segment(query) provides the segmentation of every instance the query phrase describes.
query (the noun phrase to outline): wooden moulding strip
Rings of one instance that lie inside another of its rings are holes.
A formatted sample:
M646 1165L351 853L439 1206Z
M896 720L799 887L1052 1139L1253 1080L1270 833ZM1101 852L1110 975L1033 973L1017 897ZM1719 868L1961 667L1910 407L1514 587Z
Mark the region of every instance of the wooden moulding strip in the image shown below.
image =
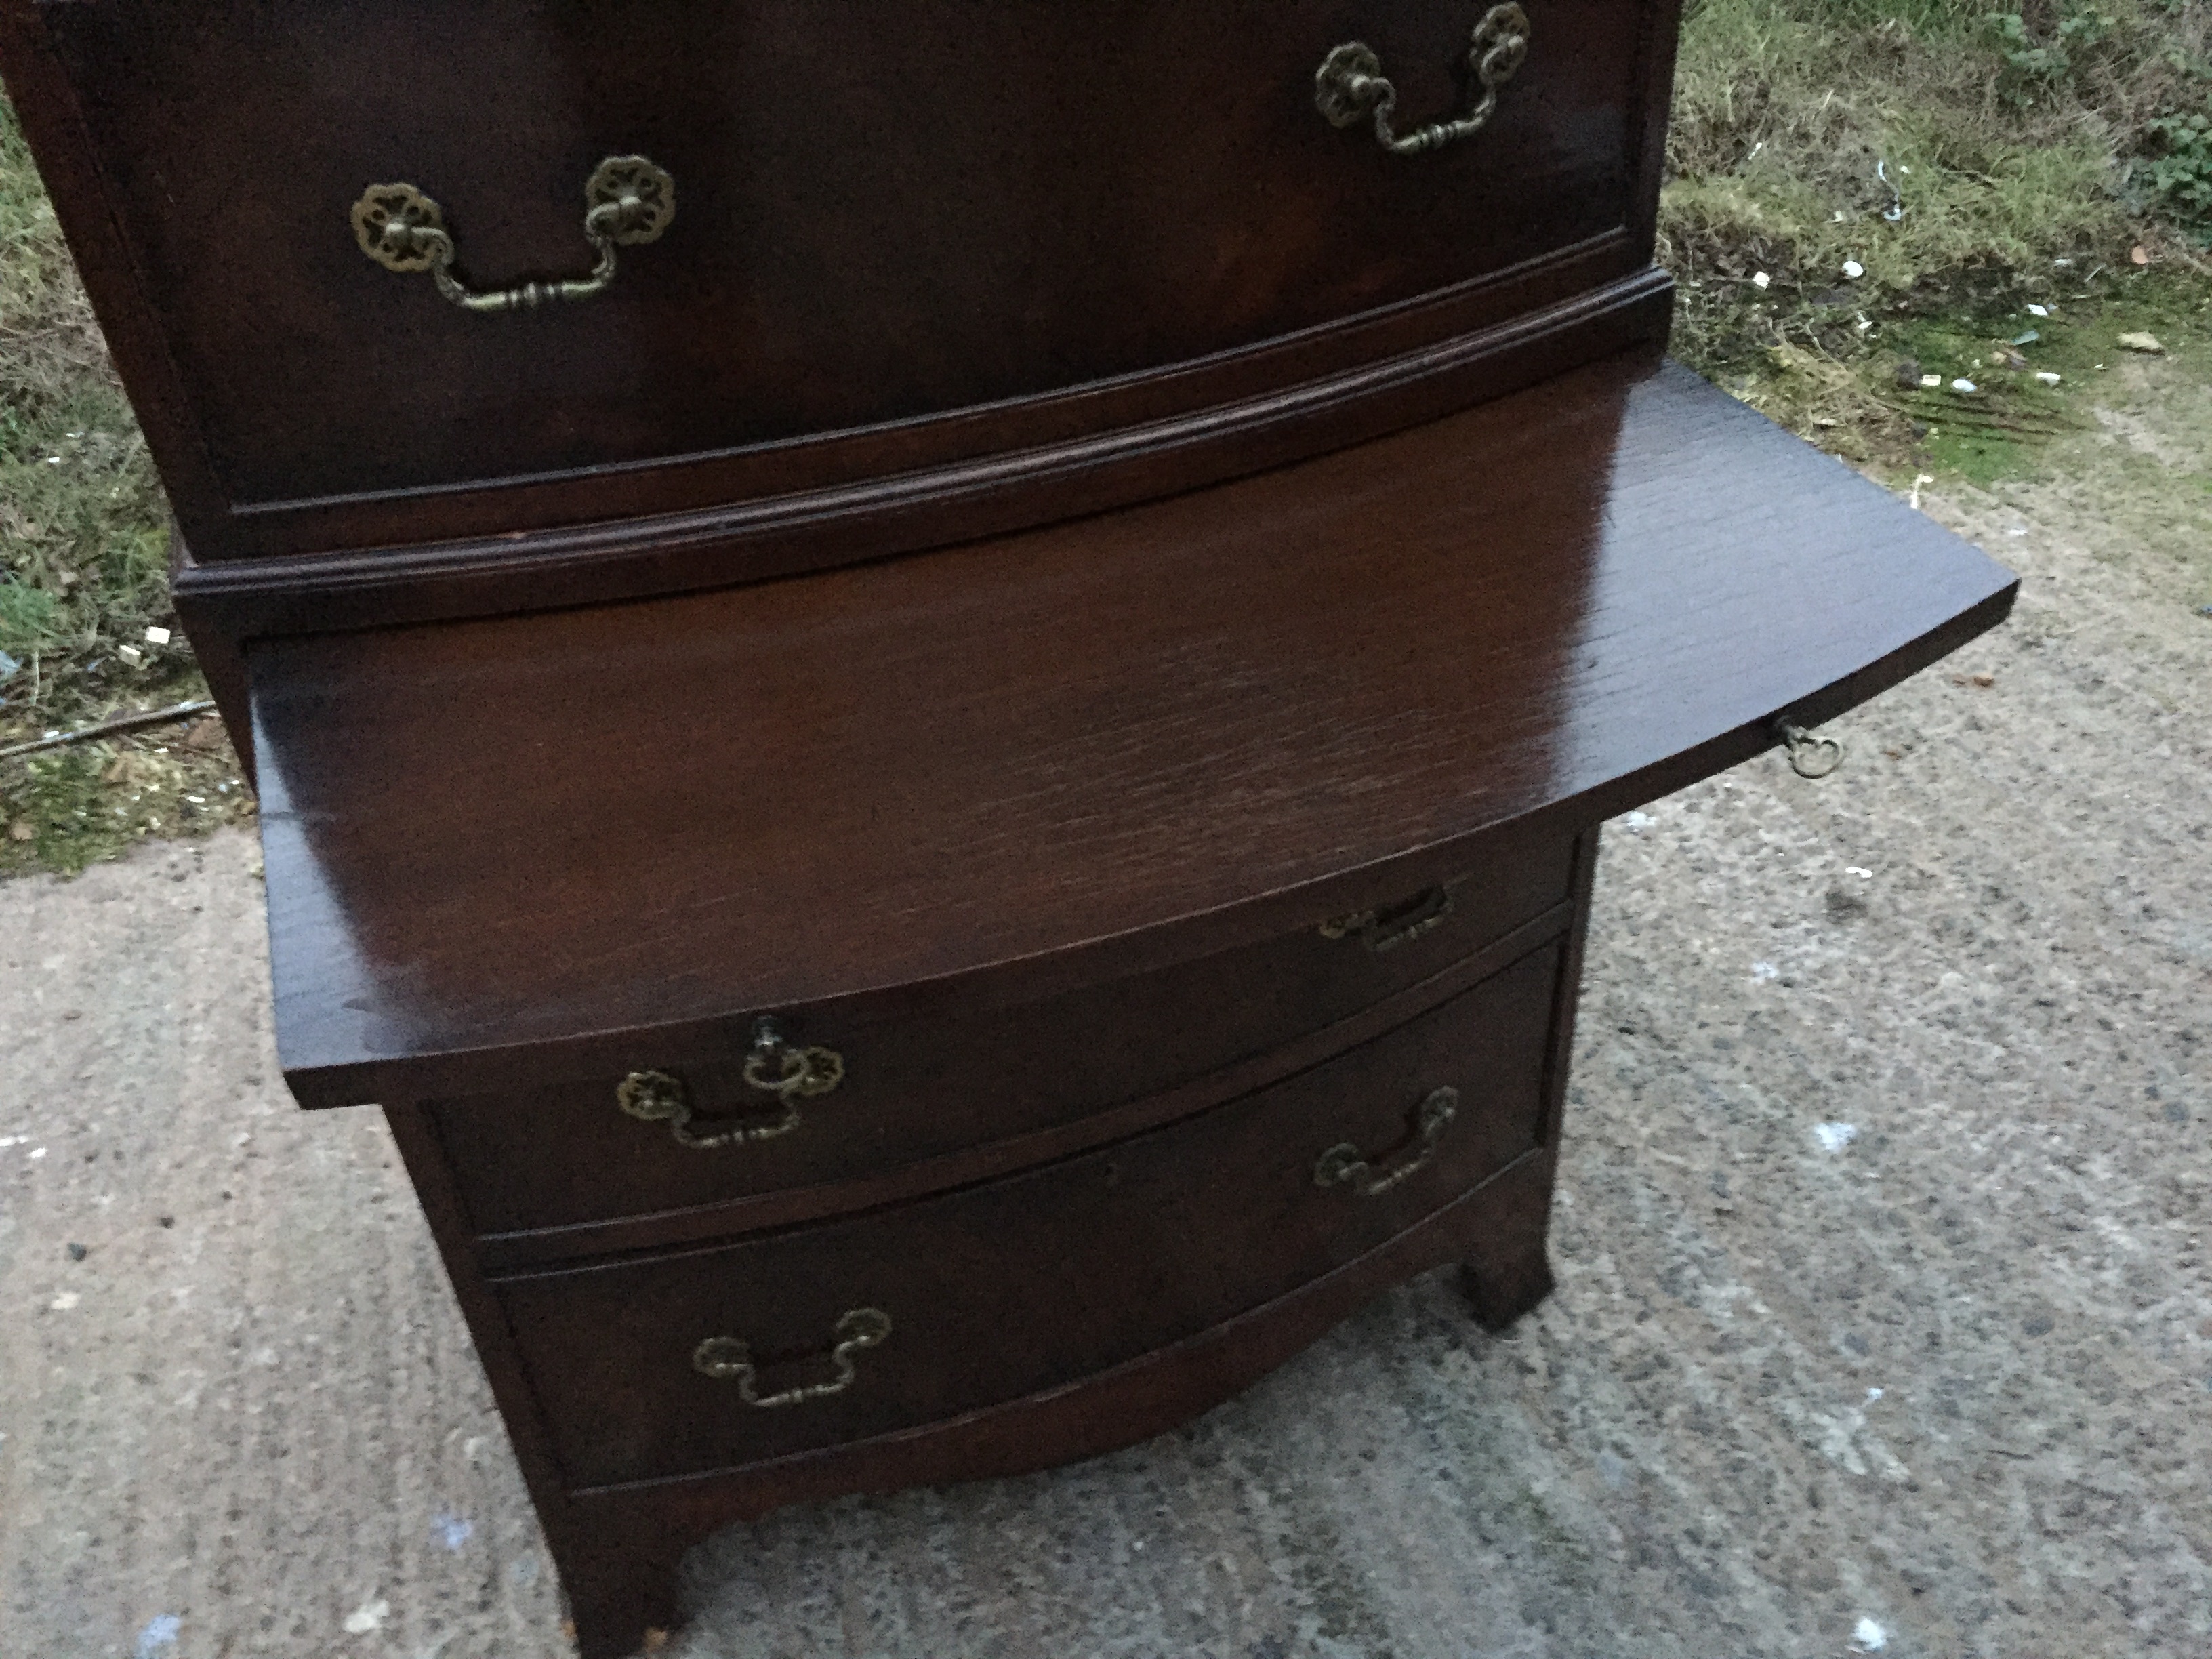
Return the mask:
M1662 346L1671 315L1672 277L1652 268L1494 326L1266 394L1158 422L940 467L726 507L486 538L293 556L207 561L184 552L172 578L177 597L229 641L548 609L725 586L991 537L1244 477L1430 421L1636 345Z

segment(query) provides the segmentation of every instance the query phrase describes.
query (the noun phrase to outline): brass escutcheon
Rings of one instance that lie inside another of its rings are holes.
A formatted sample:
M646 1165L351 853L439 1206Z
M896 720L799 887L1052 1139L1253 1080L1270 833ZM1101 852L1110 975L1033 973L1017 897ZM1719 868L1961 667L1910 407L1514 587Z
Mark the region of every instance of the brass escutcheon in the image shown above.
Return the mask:
M884 1342L893 1330L889 1316L878 1309L866 1307L849 1310L840 1318L835 1329L836 1342L827 1352L836 1374L830 1381L801 1385L765 1396L757 1394L757 1367L749 1344L740 1337L714 1336L700 1342L692 1356L693 1369L713 1380L736 1382L741 1400L750 1407L770 1408L787 1407L839 1394L852 1385L857 1375L854 1355Z
M645 1071L629 1073L617 1088L617 1104L622 1113L643 1121L668 1121L672 1139L686 1147L703 1151L775 1138L798 1127L802 1119L797 1102L826 1095L837 1089L845 1074L844 1060L836 1051L823 1047L791 1048L776 1020L765 1015L755 1022L752 1045L742 1070L746 1085L775 1098L776 1110L763 1117L741 1120L717 1127L695 1129L688 1088L680 1078L663 1071Z
M404 274L428 270L444 298L468 310L487 313L532 308L550 300L576 301L603 292L616 275L617 247L658 240L675 216L672 177L644 156L607 156L586 180L584 234L600 256L589 276L548 282L531 282L502 290L480 291L470 289L454 275L455 245L438 204L411 183L371 185L352 206L350 219L363 253L386 269Z

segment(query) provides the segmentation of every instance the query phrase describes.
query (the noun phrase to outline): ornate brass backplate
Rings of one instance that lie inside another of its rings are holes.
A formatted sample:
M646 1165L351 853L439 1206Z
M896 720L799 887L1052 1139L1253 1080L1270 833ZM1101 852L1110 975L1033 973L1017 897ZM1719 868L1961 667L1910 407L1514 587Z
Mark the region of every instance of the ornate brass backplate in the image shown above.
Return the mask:
M470 289L453 272L456 247L439 204L411 183L371 185L351 207L351 220L357 241L367 256L387 269L404 275L428 270L445 298L471 312L496 313L530 308L550 300L577 301L601 293L614 278L617 247L656 241L672 221L675 210L673 178L646 157L629 155L604 158L586 180L584 234L600 256L588 277L525 283L502 290L481 291Z

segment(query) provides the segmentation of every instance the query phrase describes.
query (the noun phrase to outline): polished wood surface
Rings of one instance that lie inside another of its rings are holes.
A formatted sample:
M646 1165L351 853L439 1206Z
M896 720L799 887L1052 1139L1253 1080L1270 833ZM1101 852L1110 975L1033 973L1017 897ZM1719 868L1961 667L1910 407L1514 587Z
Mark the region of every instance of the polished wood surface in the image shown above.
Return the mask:
M584 1659L615 1659L673 1617L681 1552L717 1525L795 1501L1050 1466L1140 1439L1225 1399L1395 1279L1457 1259L1476 1317L1503 1326L1539 1301L1599 822L1869 697L2004 617L2009 573L1662 357L1672 284L1651 264L1676 0L1529 0L1529 52L1480 135L1405 157L1315 110L1313 71L1332 46L1367 41L1416 125L1465 99L1467 34L1482 14L1339 0L1024 6L1001 0L832 0L119 4L0 0L0 64L179 518L172 591L261 796L280 1057L302 1104L384 1103L558 1560ZM481 317L363 257L346 212L367 185L406 179L440 200L475 285L582 273L581 183L602 156L641 151L674 173L677 218L590 301ZM783 1136L699 1150L619 1109L629 1073L678 1077L709 1132L764 1107L743 1070L760 1014L844 1065ZM834 1381L839 1318L866 1307L891 1321L842 1387L763 1407L693 1364L706 1338L742 1338L766 1394Z
M1500 1329L1539 1304L1552 1285L1543 1251L1557 1153L1547 1146L1372 1251L1267 1304L1093 1377L944 1422L780 1458L741 1471L569 1493L561 1489L546 1429L522 1378L495 1303L441 1230L438 1232L568 1590L582 1659L625 1659L653 1628L665 1631L682 1622L678 1580L685 1551L720 1528L796 1503L1030 1472L1115 1451L1186 1422L1250 1386L1389 1286L1447 1263L1458 1262L1474 1316ZM434 1165L410 1149L409 1166L434 1217L449 1214L438 1199ZM407 1108L386 1108L402 1148L420 1148L421 1124Z
M1270 1301L1373 1249L1535 1147L1542 1132L1545 1038L1563 953L1556 940L1468 993L1386 1037L1197 1120L1003 1181L890 1211L647 1260L494 1281L570 1486L582 1488L730 1467L943 1419L1099 1373ZM732 1383L700 1376L690 1361L703 1339L741 1337L762 1357L763 1395L831 1378L828 1352L840 1316L864 1307L889 1316L889 1339L855 1357L855 1380L841 1393L793 1407L748 1407ZM1346 1142L1372 1153L1378 1177L1413 1161L1420 1147L1414 1115L1437 1087L1458 1091L1458 1109L1426 1164L1379 1195L1316 1182L1316 1160Z
M708 1206L720 1209L723 1231L803 1212L806 1195L934 1164L965 1180L986 1171L959 1154L1013 1141L1006 1156L1030 1162L1072 1149L1085 1119L1107 1125L1092 1140L1140 1126L1146 1114L1100 1115L1212 1076L1214 1091L1256 1086L1243 1062L1262 1059L1289 1070L1304 1039L1409 990L1414 1012L1444 993L1423 986L1510 932L1525 949L1520 924L1565 910L1574 847L1551 842L1460 866L1409 871L1408 882L1434 877L1376 914L1370 936L1316 928L1034 1002L868 1024L781 1021L792 1044L827 1043L841 1056L842 1079L832 1092L793 1102L797 1126L771 1136L703 1148L680 1144L666 1122L641 1121L617 1108L620 1078L609 1075L506 1095L439 1101L432 1109L475 1226L486 1235L558 1230ZM781 1103L746 1080L742 1062L694 1066L676 1075L696 1115L687 1129L697 1137L781 1122ZM628 1239L592 1239L590 1248L628 1248ZM1205 1093L1166 1108L1188 1113Z
M744 590L520 618L264 643L252 655L280 1050L294 1090L309 1103L433 1095L729 1055L729 1021L758 1009L854 1019L1032 996L1249 943L1401 896L1395 861L1516 827L1571 831L1759 750L1777 714L1821 720L1928 662L2005 614L2014 579L1915 512L1679 368L1620 358L1468 413L1263 477L1001 541Z
M64 213L103 318L116 319L125 379L149 386L149 435L200 559L434 539L696 507L956 463L1211 409L1474 331L1649 264L1651 191L1674 37L1670 3L1552 0L1488 130L1430 156L1395 158L1314 109L1314 70L1332 46L1363 38L1384 55L1413 121L1461 101L1470 11L1419 12L1332 0L1035 8L989 0L918 0L895 16L857 0L719 7L637 0L582 8L531 0L128 8L3 0L0 55L40 152L89 162ZM344 213L365 185L404 179L438 199L479 287L580 270L581 182L602 155L647 154L676 177L678 216L663 240L624 253L614 286L592 301L495 318L467 314L361 254Z

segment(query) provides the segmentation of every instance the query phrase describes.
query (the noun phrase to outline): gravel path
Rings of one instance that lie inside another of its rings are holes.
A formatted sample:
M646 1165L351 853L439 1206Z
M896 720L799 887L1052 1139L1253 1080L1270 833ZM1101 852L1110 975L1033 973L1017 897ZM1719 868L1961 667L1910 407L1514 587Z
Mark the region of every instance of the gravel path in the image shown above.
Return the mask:
M801 1510L721 1535L693 1558L697 1620L665 1650L682 1657L1416 1659L1887 1655L2069 1659L2212 1653L2212 1287L2202 1237L2212 1209L2212 629L2177 598L2173 560L2074 484L1926 503L2027 577L2008 628L1841 723L1848 766L1815 786L1769 757L1634 815L1607 830L1554 1247L1559 1294L1506 1339L1485 1338L1439 1275L1386 1297L1260 1387L1177 1435L1051 1475ZM380 1118L294 1111L272 1065L253 845L233 833L0 894L0 1649L8 1657L562 1655L551 1574L486 1389Z

